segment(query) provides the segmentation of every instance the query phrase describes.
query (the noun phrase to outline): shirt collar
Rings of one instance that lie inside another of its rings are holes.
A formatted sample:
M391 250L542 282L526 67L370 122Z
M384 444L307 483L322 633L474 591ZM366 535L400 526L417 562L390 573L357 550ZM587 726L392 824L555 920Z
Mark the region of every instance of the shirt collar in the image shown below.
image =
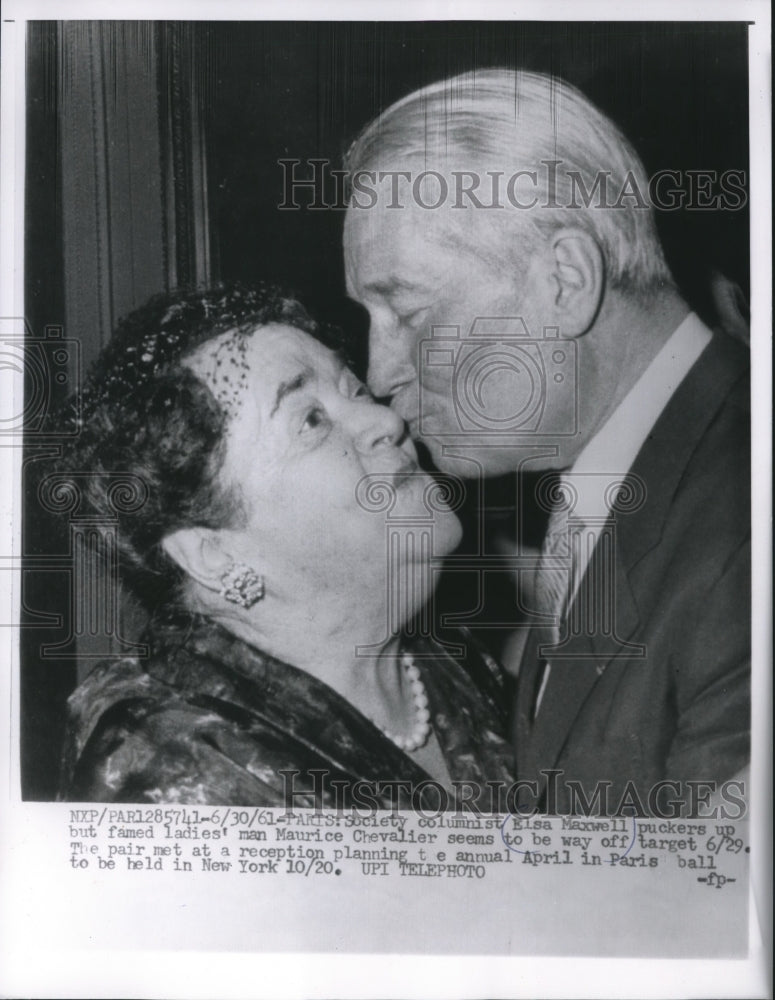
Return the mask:
M600 478L625 474L632 466L638 453L671 397L711 340L712 334L695 313L689 313L666 342L617 408L584 448L569 471L562 478L572 484L578 498L574 514L579 517L607 516L608 506L602 498L606 491L600 489Z

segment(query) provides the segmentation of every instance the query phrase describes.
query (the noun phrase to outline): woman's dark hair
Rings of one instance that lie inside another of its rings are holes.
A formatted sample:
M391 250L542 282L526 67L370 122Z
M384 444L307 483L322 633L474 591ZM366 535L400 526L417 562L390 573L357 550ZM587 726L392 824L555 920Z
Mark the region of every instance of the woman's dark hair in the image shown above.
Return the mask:
M123 320L90 371L80 398L69 401L67 419L77 434L58 464L60 473L77 476L83 499L81 508L112 521L117 526L120 571L137 597L151 613L178 598L184 573L166 555L160 542L170 533L186 526L217 528L233 526L243 513L239 498L219 484L218 476L224 458L226 413L206 384L184 362L201 346L226 331L249 331L275 322L289 325L308 333L335 349L342 347L333 328L322 328L311 319L300 303L272 285L251 286L233 285L158 295Z

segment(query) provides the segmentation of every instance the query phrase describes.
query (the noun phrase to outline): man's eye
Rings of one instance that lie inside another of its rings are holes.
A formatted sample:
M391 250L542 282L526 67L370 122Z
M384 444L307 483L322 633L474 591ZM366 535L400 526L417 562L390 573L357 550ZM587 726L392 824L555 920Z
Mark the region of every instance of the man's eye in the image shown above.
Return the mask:
M426 317L430 307L421 307L398 315L399 322L404 326L415 327L419 326Z

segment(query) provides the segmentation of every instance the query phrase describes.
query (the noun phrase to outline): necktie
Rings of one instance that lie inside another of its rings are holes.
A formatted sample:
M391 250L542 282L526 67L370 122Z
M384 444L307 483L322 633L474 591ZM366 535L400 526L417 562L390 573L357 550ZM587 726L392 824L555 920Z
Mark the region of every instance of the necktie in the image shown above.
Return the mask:
M539 628L539 645L558 646L560 639L560 624L570 586L571 576L568 508L564 503L553 507L535 575L534 587L536 610L548 620ZM533 715L537 715L551 666L542 656L542 667L539 671Z
M569 524L567 507L563 506L554 510L550 517L547 531L542 548L535 578L536 611L554 620L546 625L547 637L544 641L556 645L559 641L559 625L570 583L570 557Z

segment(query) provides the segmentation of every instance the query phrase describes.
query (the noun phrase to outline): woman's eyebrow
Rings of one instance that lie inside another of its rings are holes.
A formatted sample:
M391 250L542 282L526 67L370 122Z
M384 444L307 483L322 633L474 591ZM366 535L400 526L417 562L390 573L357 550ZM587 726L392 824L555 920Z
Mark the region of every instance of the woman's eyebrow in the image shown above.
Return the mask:
M291 394L302 389L311 379L312 375L311 370L307 369L300 372L288 379L281 382L278 387L276 392L274 402L270 414L270 419L276 414L283 401Z

